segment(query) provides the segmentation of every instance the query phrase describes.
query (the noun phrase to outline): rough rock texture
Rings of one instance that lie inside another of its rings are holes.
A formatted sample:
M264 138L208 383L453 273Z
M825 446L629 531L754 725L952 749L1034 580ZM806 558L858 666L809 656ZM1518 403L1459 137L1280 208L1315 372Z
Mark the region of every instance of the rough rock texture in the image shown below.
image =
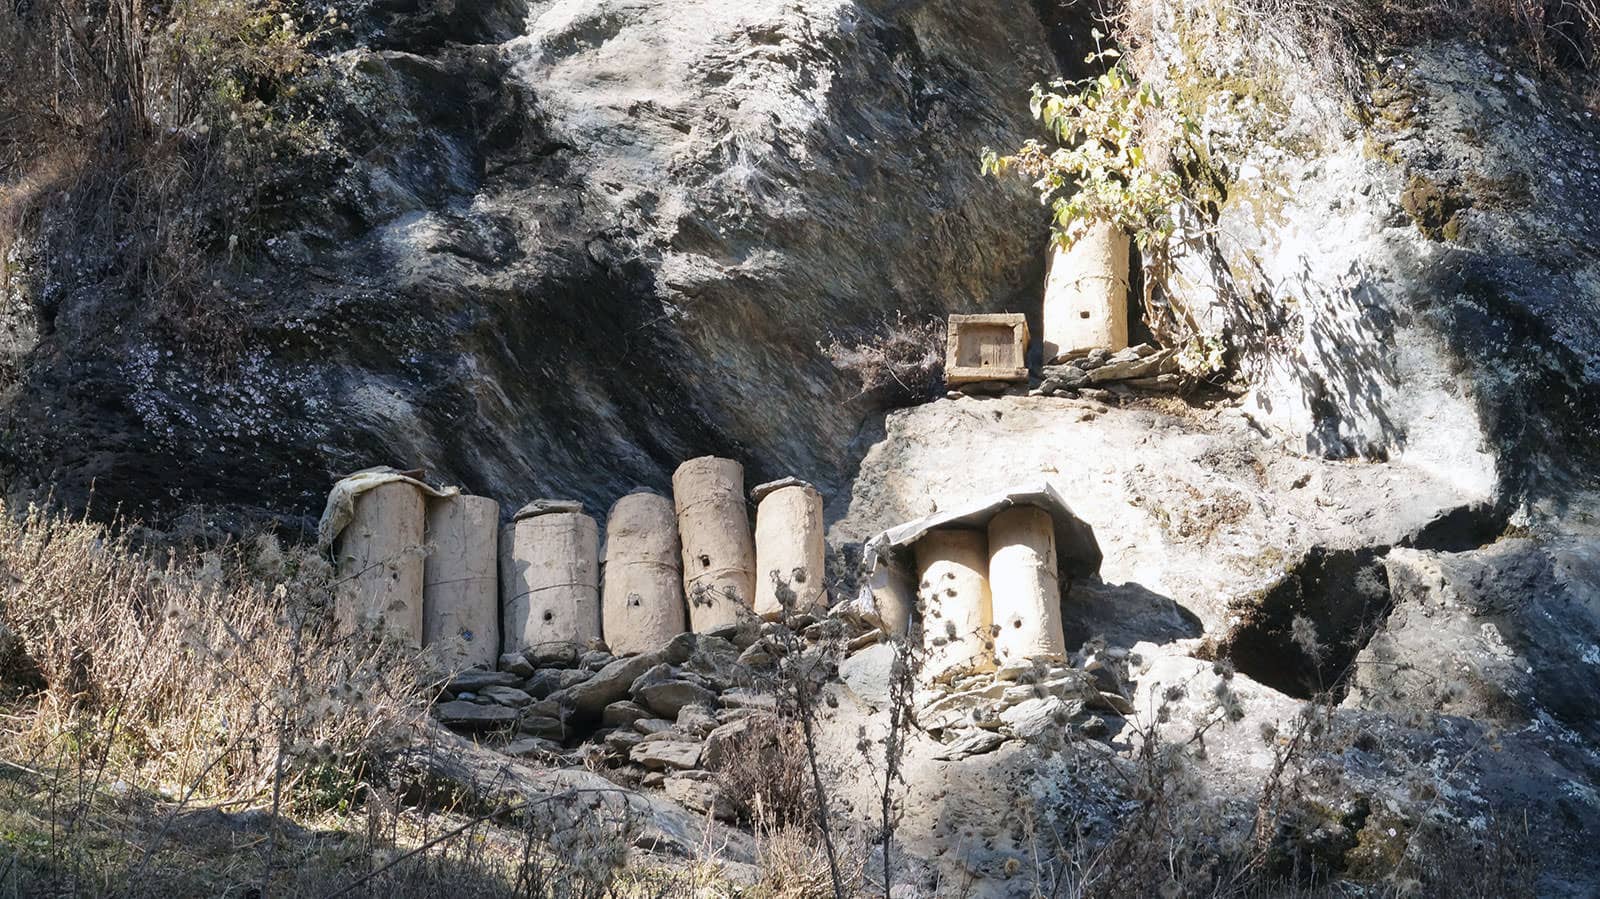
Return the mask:
M425 465L434 476L507 501L531 495L570 495L599 510L639 483L663 489L676 462L706 451L741 456L754 482L797 473L827 490L839 486L864 409L847 402L856 388L815 350L832 333L865 335L887 315L1036 307L1044 226L1024 186L981 182L975 157L980 146L1016 144L1033 132L1021 95L1052 66L1045 33L1029 3L873 0L649 0L539 0L475 5L381 4L357 24L356 47L339 58L337 142L349 160L317 194L280 210L286 222L257 269L223 286L240 347L234 363L168 339L123 299L43 284L7 342L4 462L18 489L52 485L59 500L82 505L93 480L97 505L158 519L192 503L302 515L313 510L333 475L373 464Z

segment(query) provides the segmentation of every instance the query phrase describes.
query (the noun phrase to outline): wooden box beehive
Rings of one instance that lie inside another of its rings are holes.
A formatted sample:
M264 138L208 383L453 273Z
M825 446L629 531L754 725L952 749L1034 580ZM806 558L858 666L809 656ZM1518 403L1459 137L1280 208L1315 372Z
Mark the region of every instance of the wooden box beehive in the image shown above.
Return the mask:
M1029 332L1025 317L1022 313L954 314L949 317L945 376L947 385L956 385L989 381L1026 381L1028 374L1025 358L1029 340Z

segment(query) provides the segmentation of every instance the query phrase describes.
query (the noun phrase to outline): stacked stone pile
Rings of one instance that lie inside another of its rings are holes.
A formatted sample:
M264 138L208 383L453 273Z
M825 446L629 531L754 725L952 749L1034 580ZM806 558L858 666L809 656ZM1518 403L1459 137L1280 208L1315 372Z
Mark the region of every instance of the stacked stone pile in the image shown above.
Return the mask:
M780 730L775 662L789 652L816 653L822 658L835 645L864 645L863 634L876 639L882 634L866 625L799 614L786 623L745 621L707 634L681 633L656 650L618 657L601 648L580 652L568 642L551 644L501 656L496 670L467 670L447 681L433 714L443 725L494 742L502 753L570 764L596 764L613 781L654 789L695 810L731 819L737 807L720 793L716 774L753 741L771 741ZM811 666L820 678L832 675L830 666Z
M1076 396L1082 394L1095 398L1093 391L1112 391L1117 387L1146 392L1167 393L1176 392L1180 386L1176 351L1172 349L1158 349L1148 344L1140 344L1113 352L1105 348L1074 351L1065 355L1060 363L1043 367L1041 380L1031 394L1051 396Z
M914 724L945 745L936 757L954 760L993 751L1009 740L1022 740L1050 749L1073 737L1104 738L1121 730L1124 716L1133 713L1126 684L1127 653L1087 646L1065 662L1033 661L1003 665L993 671L961 675L947 682L922 682L912 697ZM888 703L888 681L894 664L895 646L886 644L866 647L848 657L839 665L840 680L868 706L881 707Z
M1170 394L1178 392L1182 385L1175 349L1157 349L1148 343L1114 351L1104 347L1075 350L1063 355L1060 362L1041 366L1040 376L1030 378L1028 384L995 381L964 384L947 392L947 398L1003 394L1018 395L1079 397L1114 403L1119 397L1142 393Z

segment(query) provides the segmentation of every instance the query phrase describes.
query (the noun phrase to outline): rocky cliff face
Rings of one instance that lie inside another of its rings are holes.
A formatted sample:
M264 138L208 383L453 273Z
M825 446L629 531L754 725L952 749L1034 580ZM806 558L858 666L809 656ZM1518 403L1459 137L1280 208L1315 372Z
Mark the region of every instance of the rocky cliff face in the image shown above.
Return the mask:
M158 519L190 504L264 510L293 519L315 509L332 475L371 464L426 466L436 477L512 501L543 494L579 497L597 509L638 483L661 487L679 459L713 450L747 459L755 478L795 472L829 486L843 483L866 408L815 348L830 335L868 335L892 309L915 315L1034 306L1044 228L1023 189L980 183L974 155L983 144L1014 144L1031 132L1021 92L1053 67L1045 27L1022 0L980 10L955 2L654 3L598 0L470 5L377 3L356 17L360 45L338 57L339 171L309 174L262 262L225 286L231 352L173 341L140 309L90 290L43 284L13 332L5 457L18 486L47 486L69 504L114 503Z
M308 174L265 258L227 282L230 351L175 340L135 304L67 283L40 283L8 320L3 458L15 492L48 487L69 504L114 504L159 519L196 505L303 520L336 474L368 465L426 466L434 477L516 504L541 493L582 499L596 511L636 484L663 487L678 460L709 451L744 459L752 479L801 474L829 493L830 544L843 562L876 530L1041 477L1054 483L1098 534L1105 558L1098 577L1070 584L1065 615L1079 679L1112 666L1128 707L1209 729L1193 771L1232 839L1249 838L1254 801L1306 699L1335 686L1325 722L1339 737L1306 762L1306 789L1328 814L1305 825L1349 873L1392 874L1424 825L1479 833L1491 817L1521 813L1547 895L1593 895L1587 854L1600 832L1593 708L1600 642L1595 596L1600 392L1600 133L1589 110L1476 46L1428 45L1386 61L1362 118L1297 99L1262 123L1246 97L1218 91L1207 123L1236 154L1217 236L1184 261L1181 289L1209 323L1239 341L1246 391L1196 402L1115 394L1097 401L1036 396L941 400L878 418L815 348L831 334L866 335L891 311L1038 310L1045 224L1025 187L978 180L976 149L1017 144L1034 133L1022 99L1029 84L1082 54L1059 30L1081 24L1049 4L944 0L555 0L461 4L385 0L363 8L335 90L347 166ZM973 759L919 733L910 760L908 851L1003 896L1024 889L1006 872L1030 850L1009 828L1019 807L1060 828L1111 828L1148 732L1138 713L1102 710L1051 731L1093 758L1087 767L1006 727ZM883 732L866 686L830 683L837 714L824 733L849 793L873 785L850 752L863 733ZM1226 696L1243 697L1239 715L1207 724ZM1093 807L1083 822L1049 818L1052 809Z

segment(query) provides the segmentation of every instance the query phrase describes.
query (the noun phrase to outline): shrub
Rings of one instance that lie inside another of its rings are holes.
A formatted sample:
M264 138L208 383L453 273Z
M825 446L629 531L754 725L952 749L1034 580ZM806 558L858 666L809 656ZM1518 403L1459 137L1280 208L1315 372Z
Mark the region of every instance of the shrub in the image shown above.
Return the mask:
M874 335L863 341L852 343L836 338L818 347L837 370L853 374L861 384L858 396L868 397L891 406L914 404L930 399L942 385L944 364L946 331L944 321L934 316L918 321L898 312L892 319L884 318Z
M331 7L312 8L306 0L190 0L174 4L147 4L133 0L0 4L0 284L36 259L48 287L107 289L149 302L156 317L217 349L215 327L233 327L235 316L213 314L224 268L241 262L270 235L274 206L309 169L309 158L332 151L316 94L323 68L314 47L344 27Z
M1158 298L1165 288L1175 244L1194 239L1193 231L1212 225L1222 195L1212 167L1210 146L1193 116L1169 102L1148 83L1142 83L1119 61L1120 52L1110 47L1090 55L1085 62L1110 64L1106 71L1095 77L1034 86L1030 108L1059 146L1053 149L1031 139L1015 153L1004 156L987 147L982 152L982 172L1000 176L1014 172L1032 179L1042 204L1051 208L1054 238L1061 248L1068 249L1097 223L1107 223L1131 235L1143 255L1146 321L1155 335L1170 345L1199 334L1193 318L1182 306Z

